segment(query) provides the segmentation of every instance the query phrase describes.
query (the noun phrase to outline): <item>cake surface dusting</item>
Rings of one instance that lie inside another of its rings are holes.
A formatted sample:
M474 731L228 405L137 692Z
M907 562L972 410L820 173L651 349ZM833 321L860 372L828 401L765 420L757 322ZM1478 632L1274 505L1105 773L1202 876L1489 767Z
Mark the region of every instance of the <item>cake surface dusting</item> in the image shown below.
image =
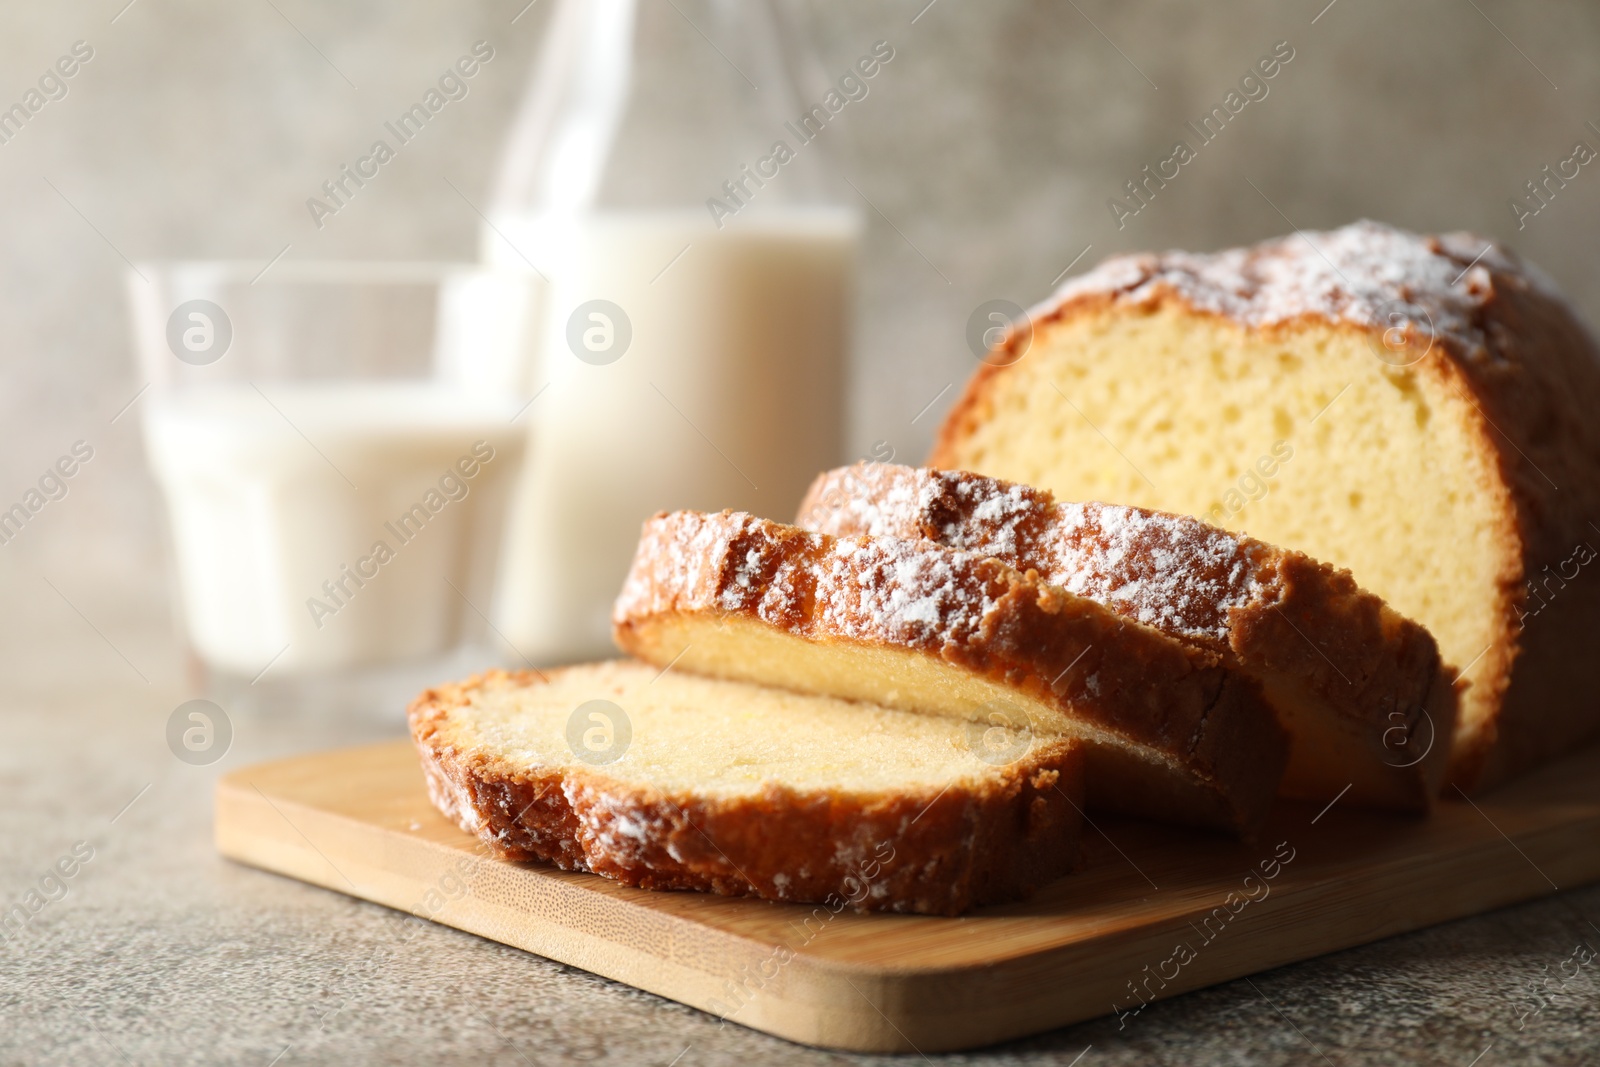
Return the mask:
M1109 294L1117 301L1141 306L1173 293L1197 310L1221 315L1253 328L1272 327L1306 316L1400 332L1410 341L1446 340L1471 360L1485 358L1493 351L1484 331L1482 310L1494 295L1495 279L1512 279L1559 300L1553 282L1489 239L1466 232L1424 237L1375 222L1361 221L1329 232L1302 231L1253 246L1206 254L1177 251L1111 257L1080 277L1069 279L1047 300L1029 313L1037 321L1079 298Z

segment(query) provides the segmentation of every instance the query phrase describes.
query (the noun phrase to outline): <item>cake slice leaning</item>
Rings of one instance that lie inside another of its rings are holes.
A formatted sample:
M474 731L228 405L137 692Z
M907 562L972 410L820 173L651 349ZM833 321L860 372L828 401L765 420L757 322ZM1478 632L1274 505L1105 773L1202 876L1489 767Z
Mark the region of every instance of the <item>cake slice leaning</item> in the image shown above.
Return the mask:
M649 889L687 889L844 908L953 915L980 904L1015 900L1071 870L1077 862L1082 800L1082 748L1066 739L1014 736L1006 746L980 745L961 724L886 708L701 677L619 659L544 673L499 671L425 691L408 712L430 796L439 810L508 859L544 861Z
M1292 739L1282 793L1322 803L1347 789L1346 802L1401 811L1427 811L1448 766L1457 710L1455 671L1443 664L1432 635L1356 585L1349 572L1192 518L1132 507L1057 502L1047 491L968 473L865 463L819 475L800 508L799 525L825 534L925 538L947 547L988 554L1223 658L1259 682Z
M909 539L828 537L741 513L662 513L645 522L635 561L613 612L614 636L620 648L658 666L967 720L984 728L1080 738L1087 743L1086 792L1089 805L1166 821L1212 827L1249 835L1266 815L1286 762L1286 738L1254 683L1224 668L1214 653L1189 646L991 558Z

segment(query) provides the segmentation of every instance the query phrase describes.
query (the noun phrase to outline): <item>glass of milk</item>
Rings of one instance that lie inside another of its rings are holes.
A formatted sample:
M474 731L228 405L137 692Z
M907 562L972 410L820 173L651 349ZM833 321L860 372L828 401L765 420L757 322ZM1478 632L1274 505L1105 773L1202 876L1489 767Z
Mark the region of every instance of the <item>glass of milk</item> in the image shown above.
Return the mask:
M128 281L140 366L149 386L138 402L149 463L167 502L186 642L211 673L242 682L334 676L350 669L436 660L479 635L489 611L509 491L520 471L528 433L519 419L527 400L527 333L533 291L525 274L471 265L280 261L263 272L261 263L177 262L141 264Z
M485 261L536 276L543 292L528 430L536 443L514 500L496 621L500 630L536 658L566 660L611 654L609 610L629 566L642 521L659 509L741 509L787 521L813 475L839 461L860 200L832 165L855 113L882 104L872 93L892 71L893 47L867 40L829 66L807 62L799 30L764 0L682 0L676 5L638 5L632 0L559 0L502 155L481 244Z

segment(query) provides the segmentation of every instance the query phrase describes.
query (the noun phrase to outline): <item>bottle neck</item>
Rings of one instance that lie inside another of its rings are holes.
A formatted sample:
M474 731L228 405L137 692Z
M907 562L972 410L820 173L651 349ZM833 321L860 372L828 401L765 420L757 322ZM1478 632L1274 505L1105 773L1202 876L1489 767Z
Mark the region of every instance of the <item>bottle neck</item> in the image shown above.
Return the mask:
M492 201L496 216L582 216L627 211L693 210L726 225L726 218L851 202L833 170L826 137L796 88L792 69L799 55L796 35L782 26L767 0L676 0L673 4L636 7L635 0L559 0L503 156Z

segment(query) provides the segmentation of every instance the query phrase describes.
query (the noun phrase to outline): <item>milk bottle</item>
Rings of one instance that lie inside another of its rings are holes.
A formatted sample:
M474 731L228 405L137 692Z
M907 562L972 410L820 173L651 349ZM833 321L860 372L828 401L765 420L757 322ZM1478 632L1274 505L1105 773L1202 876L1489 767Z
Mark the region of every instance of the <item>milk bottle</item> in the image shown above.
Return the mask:
M535 659L568 660L610 653L609 609L627 571L642 521L660 508L737 509L787 519L812 476L838 459L858 215L831 177L824 130L789 126L806 110L791 72L795 45L766 3L692 5L685 19L668 6L639 8L626 0L566 0L557 9L532 83L507 146L481 248L487 261L536 274L542 287L539 355L534 367L528 460L514 498L496 604L498 630Z

